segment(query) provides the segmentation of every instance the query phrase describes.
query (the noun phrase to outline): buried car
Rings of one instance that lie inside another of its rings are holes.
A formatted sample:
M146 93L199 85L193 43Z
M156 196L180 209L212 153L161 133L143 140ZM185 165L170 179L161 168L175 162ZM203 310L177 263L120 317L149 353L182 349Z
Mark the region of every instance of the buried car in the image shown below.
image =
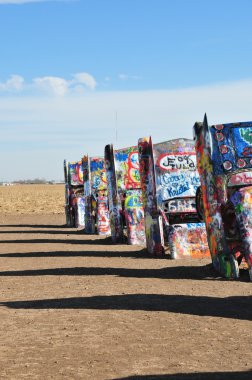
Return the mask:
M143 192L143 200L145 215L145 224L147 244L147 248L150 253L157 255L163 255L165 248L165 237L168 241L171 258L175 258L192 257L196 258L209 256L209 250L206 237L205 224L201 223L197 215L195 199L196 190L199 185L199 175L196 169L196 155L193 141L188 139L180 138L156 144L152 144L151 138L141 138L138 143L140 160L140 174Z
M110 226L108 206L107 188L106 171L105 172L104 158L100 157L90 157L86 155L82 158L83 170L84 191L85 207L85 233L91 234L96 233L99 235L110 235Z
M137 146L114 150L112 144L110 144L105 146L105 157L108 186L108 193L111 229L112 241L115 243L124 241L124 231L126 232L128 245L145 245L144 214L142 200L142 193L139 172L138 150Z
M65 205L66 225L73 227L84 227L85 223L84 218L84 207L83 184L83 176L82 163L81 161L73 162L69 162L64 159L64 166L65 188Z
M205 221L212 262L215 269L223 276L227 278L238 278L241 266L248 268L250 278L252 282L252 122L246 122L223 124L208 126L206 114L203 123L194 123L194 136L196 144L197 162L201 180L201 186L197 193L197 207L199 216Z

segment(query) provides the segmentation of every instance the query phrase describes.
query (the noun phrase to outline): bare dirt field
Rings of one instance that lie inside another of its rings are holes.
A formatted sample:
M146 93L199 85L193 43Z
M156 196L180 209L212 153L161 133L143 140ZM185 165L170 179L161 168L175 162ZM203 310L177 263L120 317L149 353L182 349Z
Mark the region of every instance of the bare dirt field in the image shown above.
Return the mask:
M0 187L0 293L0 379L118 379L229 380L252 379L252 285L245 270L239 281L228 281L218 277L207 260L172 260L149 257L141 246L112 245L110 239L87 235L75 229L64 228L64 185Z

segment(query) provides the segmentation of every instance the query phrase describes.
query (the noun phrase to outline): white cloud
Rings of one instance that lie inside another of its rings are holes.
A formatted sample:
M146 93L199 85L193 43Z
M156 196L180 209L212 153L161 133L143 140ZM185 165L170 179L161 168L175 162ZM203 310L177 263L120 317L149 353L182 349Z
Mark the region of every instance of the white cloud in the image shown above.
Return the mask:
M116 147L125 147L137 144L138 138L151 135L154 143L180 137L192 138L192 128L195 121L202 121L205 112L207 113L209 124L243 121L248 121L252 119L251 105L252 91L252 80L246 80L238 82L225 83L209 86L172 90L140 91L110 92L89 92L88 96L44 97L2 97L0 104L0 124L2 147L0 153L0 167L1 179L11 180L19 178L33 178L37 177L62 178L62 163L64 158L71 160L79 159L85 152L91 155L103 155L105 144L114 143ZM115 125L118 137L116 142Z
M58 77L49 77L45 76L47 77L39 77L34 79L33 81L36 87L41 90L44 91L51 93L58 96L65 96L68 91L68 83L65 79Z
M72 79L68 80L64 78L53 76L49 76L39 77L32 79L32 84L26 83L23 77L18 75L11 75L9 79L4 82L0 82L0 92L4 93L5 92L12 93L25 91L26 95L32 92L33 95L44 93L61 97L73 93L77 93L81 94L88 90L94 90L97 85L95 78L90 74L85 72L81 72L72 75Z
M24 83L24 79L22 76L16 75L11 75L9 79L8 79L4 82L0 82L0 91L7 92L16 91L20 91L23 89Z
M70 84L77 85L83 84L84 85L88 88L92 90L93 90L96 88L97 84L93 76L85 72L81 72L83 73L77 73L73 75L74 80L70 82Z

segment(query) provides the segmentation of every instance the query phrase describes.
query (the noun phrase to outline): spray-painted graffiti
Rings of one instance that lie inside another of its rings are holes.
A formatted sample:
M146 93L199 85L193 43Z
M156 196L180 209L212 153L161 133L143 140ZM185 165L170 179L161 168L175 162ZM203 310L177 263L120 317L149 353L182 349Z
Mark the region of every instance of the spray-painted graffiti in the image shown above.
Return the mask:
M175 174L168 172L160 173L159 181L157 181L160 185L160 189L159 189L162 200L168 199L181 196L181 195L186 196L195 196L197 188L200 184L199 174L195 171L191 172L183 172L179 174Z
M123 149L116 150L114 156L115 164L115 168L118 188L123 190L140 188L139 162L138 157L138 152L137 147L131 147Z
M163 153L165 154L161 154L158 160L157 164L161 169L166 170L174 171L179 170L186 170L188 171L192 170L196 171L196 158L195 154L189 154L191 155L185 154L171 154Z
M66 225L74 227L84 227L83 212L83 205L78 206L78 202L81 204L80 198L83 200L83 174L82 165L81 161L75 162L68 162L64 159L64 167L65 189L65 205Z
M231 186L252 185L252 172L246 171L247 172L243 172L235 174L234 174L229 178L228 185Z
M75 186L82 185L83 183L83 175L82 162L80 161L78 162L69 162L68 165L69 185Z
M153 148L151 138L141 138L138 142L139 157L140 165L140 176L142 189L143 199L144 212L145 216L145 225L146 243L148 252L155 255L164 255L164 247L163 230L162 221L160 216L158 212L157 200L156 195L156 187L154 167Z
M252 129L252 122L245 123L225 124L216 125L209 127L205 116L204 123L195 123L194 130L196 143L197 159L201 182L203 208L207 231L208 240L213 264L214 268L227 278L237 278L239 275L239 266L242 261L247 263L251 279L252 280L252 188L252 174L252 163L249 156L252 149L252 141L251 137Z
M143 244L145 241L145 235L143 225L144 220L143 216L142 195L139 172L139 164L137 147L131 147L114 151L112 146L109 145L105 147L105 154L108 188L109 203L112 238L114 242L122 241L123 237L123 229L125 223L127 235L127 240L129 244Z
M169 242L171 254L173 258L181 258L188 257L197 258L208 257L209 255L205 225L204 223L187 223L183 224L177 224L170 226L169 233Z
M100 235L110 235L110 227L108 213L107 183L106 179L105 164L104 159L99 157L92 157L84 156L83 162L84 182L85 208L85 233L94 233L96 232Z
M187 198L173 199L168 201L164 203L165 211L165 212L170 213L192 212L195 213L196 211L196 207L195 198L193 197L191 198Z
M117 189L117 183L115 170L114 153L112 144L105 147L105 163L107 183L108 193L108 202L109 208L110 224L112 241L115 243L123 241L123 229L122 210L122 206Z
M92 185L91 183L92 191L96 191L103 190L107 189L106 172L105 168L104 159L96 157L92 157L90 161L90 167L91 179Z
M153 222L157 220L160 212L166 231L166 235L172 253L171 257L181 257L188 254L192 257L200 256L205 257L208 250L206 241L203 242L203 250L199 244L197 256L191 245L188 232L189 226L188 222L198 220L196 210L195 197L196 191L200 183L199 175L196 169L196 156L193 141L186 139L178 139L156 144L151 147L146 149L146 138L139 141L140 161L140 171L143 188L145 193L144 198L145 212L150 217L146 228L150 229ZM174 243L176 240L171 232L177 229L176 225L180 225L183 222L183 231L187 231L184 235L183 245L184 249L178 253L178 245ZM204 225L199 225L194 223L194 230L199 236L204 230ZM159 241L162 242L164 252L164 240L163 231L160 227L158 231L160 235ZM148 170L145 169L146 165L144 159L144 152L152 158L149 159ZM153 240L149 231L146 230L147 239ZM152 250L153 244L150 240L148 250ZM148 192L148 188L151 182L153 188Z
M128 240L129 244L144 244L145 242L144 214L144 211L142 203L142 190L128 190L126 194L125 203L125 217L126 221L127 231Z
M79 197L77 198L76 207L76 226L77 228L81 227L85 227L85 206L84 197Z
M109 235L110 233L110 220L108 206L108 200L107 196L98 194L97 205L97 229L99 234L102 235Z

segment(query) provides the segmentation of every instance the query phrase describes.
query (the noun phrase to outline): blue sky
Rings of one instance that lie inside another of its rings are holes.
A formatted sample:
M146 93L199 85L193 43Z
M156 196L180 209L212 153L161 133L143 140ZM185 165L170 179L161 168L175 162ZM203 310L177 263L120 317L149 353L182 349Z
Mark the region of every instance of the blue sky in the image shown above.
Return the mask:
M251 24L252 0L211 0L109 0L39 1L0 0L0 127L1 135L0 164L0 180L11 180L37 177L51 179L63 178L62 159L77 160L84 154L103 155L105 145L113 142L117 148L136 144L139 137L151 134L155 143L177 137L192 138L192 127L195 121L203 118L204 112L207 112L210 124L225 122L251 120L252 70L252 28Z

